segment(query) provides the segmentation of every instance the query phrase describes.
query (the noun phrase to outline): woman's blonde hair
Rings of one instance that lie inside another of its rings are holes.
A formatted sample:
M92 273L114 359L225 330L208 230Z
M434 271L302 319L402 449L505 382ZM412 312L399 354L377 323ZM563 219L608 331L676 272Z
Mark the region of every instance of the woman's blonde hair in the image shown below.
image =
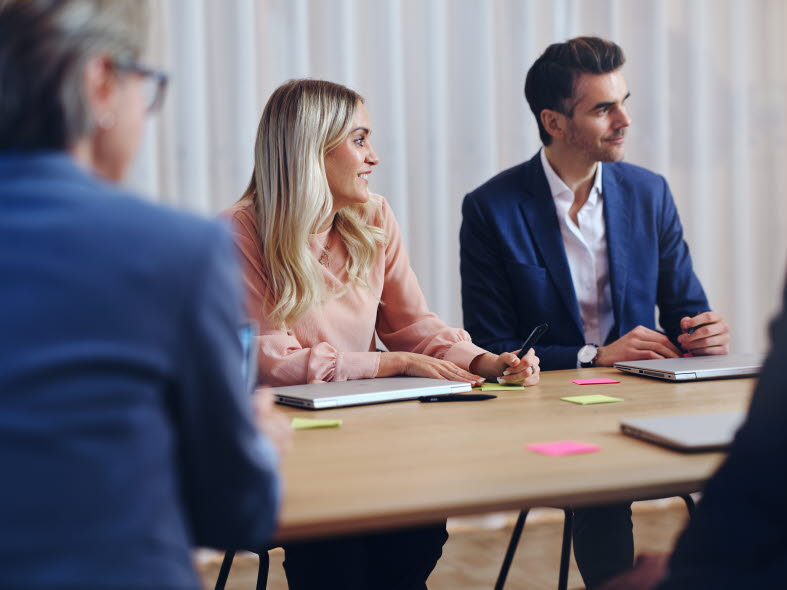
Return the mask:
M356 107L364 99L354 91L339 84L321 80L302 79L289 81L275 90L265 106L257 131L254 173L242 198L252 198L255 204L267 287L265 313L281 328L291 325L329 295L319 263L309 249L309 235L330 221L333 203L324 165L325 156L349 135ZM347 251L346 268L350 284L368 286L365 277L375 259L378 247L386 238L383 230L369 223L380 203L376 198L367 203L349 205L336 212L333 224Z

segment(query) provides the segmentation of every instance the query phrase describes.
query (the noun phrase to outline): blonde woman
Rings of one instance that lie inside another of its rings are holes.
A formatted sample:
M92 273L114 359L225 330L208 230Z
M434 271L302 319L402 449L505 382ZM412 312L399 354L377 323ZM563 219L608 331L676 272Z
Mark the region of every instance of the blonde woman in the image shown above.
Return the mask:
M465 331L449 327L429 311L407 256L396 220L386 200L369 192L369 177L379 160L370 143L372 128L362 97L342 85L316 80L292 80L276 90L266 104L258 129L253 177L243 197L227 212L234 222L236 243L241 251L248 294L248 314L260 324L259 369L263 381L275 385L406 375L474 382L501 377L505 382L535 384L539 377L538 360L531 349L521 361L512 353L492 354L474 345ZM286 569L291 589L325 587L327 579L340 588L423 588L447 538L444 525L408 531L287 547ZM376 352L375 334L390 352Z

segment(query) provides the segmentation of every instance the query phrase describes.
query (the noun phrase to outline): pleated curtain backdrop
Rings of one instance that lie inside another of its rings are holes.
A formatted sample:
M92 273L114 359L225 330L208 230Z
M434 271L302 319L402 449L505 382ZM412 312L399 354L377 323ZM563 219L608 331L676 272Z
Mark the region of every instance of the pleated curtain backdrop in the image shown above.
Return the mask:
M632 118L626 159L665 175L672 187L698 273L713 306L730 321L735 351L764 351L767 320L777 307L787 259L787 145L785 141L787 10L781 0L155 0L149 60L172 74L164 111L148 123L142 150L128 182L152 199L212 216L238 198L250 179L257 122L267 97L281 82L294 77L324 78L349 85L365 96L374 129L372 139L381 161L371 177L371 189L387 197L397 215L417 274L431 307L449 323L461 325L458 237L463 196L495 173L531 157L540 147L536 126L521 92L527 69L549 43L582 34L600 35L620 43L628 56L624 71L631 93L629 108Z

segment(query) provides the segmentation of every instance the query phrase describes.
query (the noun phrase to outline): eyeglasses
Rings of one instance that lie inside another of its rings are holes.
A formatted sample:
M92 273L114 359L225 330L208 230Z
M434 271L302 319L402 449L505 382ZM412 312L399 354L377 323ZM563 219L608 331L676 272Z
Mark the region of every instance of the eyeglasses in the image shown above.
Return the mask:
M122 71L136 74L142 76L143 80L143 91L146 103L146 109L148 113L155 113L162 105L168 80L168 75L162 71L153 69L132 61L116 61L114 64L117 69Z

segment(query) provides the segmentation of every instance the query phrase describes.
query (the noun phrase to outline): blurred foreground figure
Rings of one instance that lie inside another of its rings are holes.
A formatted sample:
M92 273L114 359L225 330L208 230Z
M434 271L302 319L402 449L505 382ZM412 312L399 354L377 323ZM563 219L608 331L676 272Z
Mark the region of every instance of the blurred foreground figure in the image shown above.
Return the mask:
M231 238L221 225L164 209L142 201L116 187L135 155L146 113L158 108L167 77L139 63L146 30L145 4L138 0L0 0L0 474L0 587L30 589L201 588L190 556L190 546L262 546L274 530L280 494L276 469L278 448L254 424L270 428L268 405L252 399L241 372L242 353L238 330L243 318L239 281Z
M782 313L771 325L771 348L759 380L746 420L736 436L727 459L707 484L701 501L687 528L681 536L669 561L662 556L642 556L634 569L603 585L603 590L691 590L709 588L720 590L783 588L787 582L787 518L783 507L787 494L787 472L782 462L787 454L787 394L784 377L784 368L787 363L787 290L784 291Z

